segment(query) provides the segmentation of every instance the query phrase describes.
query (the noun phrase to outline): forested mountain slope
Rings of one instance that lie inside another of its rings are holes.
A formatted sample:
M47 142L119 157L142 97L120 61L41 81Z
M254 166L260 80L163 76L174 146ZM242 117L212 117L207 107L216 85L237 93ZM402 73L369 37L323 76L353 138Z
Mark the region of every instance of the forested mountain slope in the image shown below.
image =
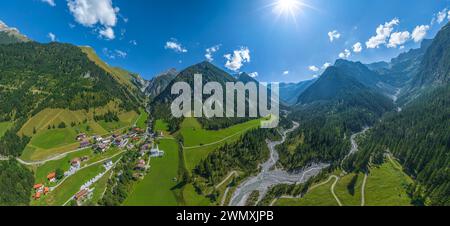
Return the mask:
M283 167L293 170L307 166L308 164L322 162L337 164L350 151L350 143L349 138L352 134L360 131L365 127L373 124L385 113L393 109L393 102L386 97L363 85L351 76L347 75L345 71L333 66L328 68L321 77L302 94L299 98L299 103L289 117L290 119L298 122L301 124L300 128L287 138L287 142L279 147L280 157L280 163Z

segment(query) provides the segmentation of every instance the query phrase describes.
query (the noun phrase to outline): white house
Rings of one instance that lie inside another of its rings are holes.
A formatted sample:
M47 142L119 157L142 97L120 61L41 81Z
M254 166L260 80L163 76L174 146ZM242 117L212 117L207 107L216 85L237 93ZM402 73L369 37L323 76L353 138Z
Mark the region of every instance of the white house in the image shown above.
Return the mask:
M159 150L158 144L155 149L153 144L152 147L152 149L150 151L150 156L153 157L163 157L165 154L165 152L161 150Z

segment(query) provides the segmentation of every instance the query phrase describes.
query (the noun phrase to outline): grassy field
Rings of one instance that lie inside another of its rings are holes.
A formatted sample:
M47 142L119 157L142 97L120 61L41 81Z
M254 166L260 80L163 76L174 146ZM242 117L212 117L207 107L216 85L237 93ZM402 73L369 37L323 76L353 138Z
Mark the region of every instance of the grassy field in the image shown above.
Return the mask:
M135 123L139 116L136 112L132 111L119 113L119 122L107 122L101 121L97 122L93 120L94 116L94 110L86 111L82 110L78 111L72 111L65 109L45 109L30 119L20 130L18 134L24 134L33 138L23 152L21 158L26 161L33 161L42 160L54 155L77 149L80 143L75 140L76 135L82 132L91 135L106 135L116 130L132 126ZM102 114L110 110L114 111L117 107L115 103L112 102L104 107L95 109L96 114ZM57 128L62 121L66 124L66 128Z
M345 176L339 179L339 180L335 187L335 192L344 206L361 206L361 191L362 183L364 178L364 174L349 174ZM357 179L354 188L354 192L351 192L348 187L350 183L353 179Z
M99 154L95 154L92 149L87 149L77 152L69 154L63 158L58 160L50 161L38 167L35 171L35 181L38 183L45 183L47 179L46 178L49 173L54 172L59 168L66 172L70 167L70 160L75 158L88 157L88 160L82 163L82 167L93 163L101 160L109 158L120 152L120 150L116 148L110 148L107 152Z
M155 124L154 125L154 131L159 132L167 133L167 132L169 129L168 124L162 120L156 120Z
M210 206L211 204L210 200L204 196L198 195L195 190L194 186L192 184L188 184L182 189L184 201L186 206Z
M68 200L79 191L81 186L94 177L101 173L105 171L102 163L99 163L83 169L79 171L75 174L66 180L58 187L47 195L39 200L33 200L30 205L45 206L60 206L64 204ZM116 161L120 157L115 157L112 161Z
M376 168L372 169L367 181L366 190L366 206L411 206L411 201L408 195L407 195L405 187L413 182L411 178L404 174L398 167L399 164L393 163L389 161L381 166Z
M132 82L132 78L131 73L120 68L114 67L112 67L107 64L102 60L99 57L94 50L90 47L86 46L82 46L81 49L88 57L88 58L98 66L110 74L120 83L124 85L125 85L131 89L134 89L131 87L135 87Z
M174 140L168 139L160 140L159 148L165 151L165 156L161 158L152 158L150 172L143 180L136 184L133 190L123 205L130 206L177 206L178 202L172 189L178 183L173 179L178 178L179 157L178 154L178 143Z
M216 131L212 131L204 130L201 126L199 122L194 118L186 118L182 123L180 132L183 137L184 141L185 150L184 152L185 156L186 164L188 171L192 171L196 165L210 153L214 150L226 143L236 142L244 133L252 129L260 127L260 120L254 120L224 129Z
M12 125L12 123L10 122L0 122L0 139Z
M303 198L295 199L279 199L275 204L275 206L338 206L338 204L334 198L331 192L331 187L335 180L330 180L329 182L314 189L308 192Z
M397 162L392 162L387 159L385 163L378 167L372 167L366 183L365 192L365 206L410 206L410 199L407 194L405 189L407 185L413 182L402 170ZM330 189L334 179L329 182L310 191L303 198L297 199L279 199L276 203L276 205L283 206L334 206L338 204L333 197ZM341 202L345 206L361 206L361 192L364 174L358 174L354 188L354 194L351 194L348 186L356 174L349 174L340 178L335 188L335 192Z
M148 119L149 116L148 113L144 110L142 108L141 113L136 123L136 126L142 129L146 129L147 127L147 123L146 123Z

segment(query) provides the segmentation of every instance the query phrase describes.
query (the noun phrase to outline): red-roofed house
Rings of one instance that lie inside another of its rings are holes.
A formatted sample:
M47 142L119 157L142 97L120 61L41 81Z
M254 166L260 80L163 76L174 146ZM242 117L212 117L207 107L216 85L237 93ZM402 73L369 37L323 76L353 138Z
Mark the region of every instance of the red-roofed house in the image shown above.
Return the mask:
M47 179L51 182L55 182L56 180L56 172L51 172L53 173L48 174Z

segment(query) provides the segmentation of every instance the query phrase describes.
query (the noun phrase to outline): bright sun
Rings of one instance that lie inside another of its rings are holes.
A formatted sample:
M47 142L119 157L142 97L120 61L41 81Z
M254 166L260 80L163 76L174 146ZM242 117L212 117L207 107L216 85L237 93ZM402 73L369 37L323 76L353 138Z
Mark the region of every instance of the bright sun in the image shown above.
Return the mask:
M292 16L295 17L302 5L300 1L296 0L277 0L277 2L275 4L275 9L274 7L275 12L279 14L280 15Z

